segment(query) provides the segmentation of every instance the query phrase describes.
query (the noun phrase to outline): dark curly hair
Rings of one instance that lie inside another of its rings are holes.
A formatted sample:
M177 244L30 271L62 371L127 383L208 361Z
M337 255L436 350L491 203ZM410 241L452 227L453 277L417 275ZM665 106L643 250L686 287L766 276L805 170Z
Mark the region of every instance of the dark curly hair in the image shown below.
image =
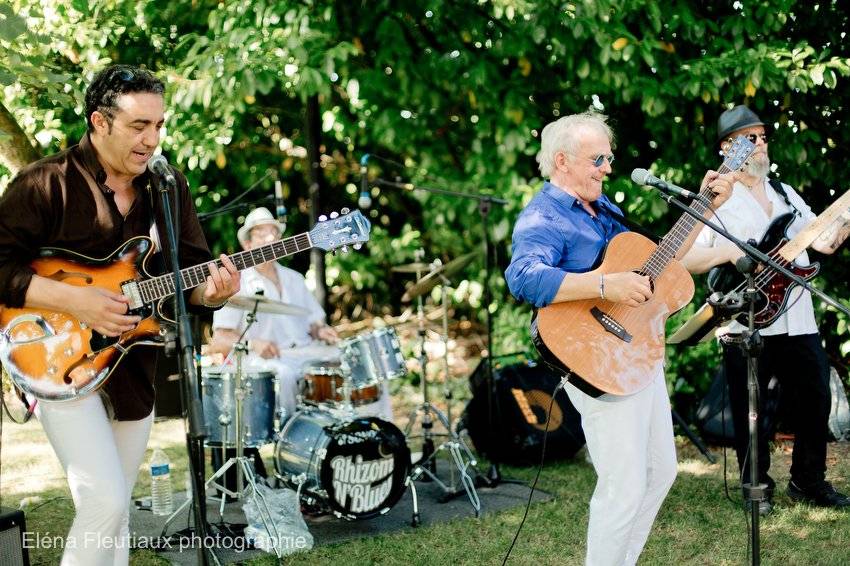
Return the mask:
M163 82L148 71L134 66L117 64L110 66L98 72L85 92L85 108L88 131L93 132L91 117L93 112L100 111L106 118L111 130L112 124L117 107L117 100L120 95L128 93L143 93L164 94L165 86Z

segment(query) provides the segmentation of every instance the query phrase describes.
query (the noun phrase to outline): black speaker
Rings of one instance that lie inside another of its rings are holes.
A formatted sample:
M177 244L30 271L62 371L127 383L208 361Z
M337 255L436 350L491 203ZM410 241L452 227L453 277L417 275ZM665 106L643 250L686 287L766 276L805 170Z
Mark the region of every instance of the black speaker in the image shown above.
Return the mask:
M519 356L502 356L493 359L493 422L489 423L486 371L485 361L480 362L470 378L470 385L473 395L465 410L460 426L466 428L477 451L492 460L518 465L537 464L540 460L547 415L553 393L562 378L545 364ZM586 443L579 415L564 391L558 388L552 408L546 450L546 461L570 458Z
M722 362L716 369L714 378L705 396L700 403L696 413L696 425L704 439L710 443L723 446L733 446L735 436L733 419L729 394L729 388ZM776 378L771 378L768 384L766 397L763 398L759 416L769 431L773 431L780 405L780 386Z
M26 530L23 511L6 508L0 508L0 563L4 566L29 566L28 545L24 545L24 534Z

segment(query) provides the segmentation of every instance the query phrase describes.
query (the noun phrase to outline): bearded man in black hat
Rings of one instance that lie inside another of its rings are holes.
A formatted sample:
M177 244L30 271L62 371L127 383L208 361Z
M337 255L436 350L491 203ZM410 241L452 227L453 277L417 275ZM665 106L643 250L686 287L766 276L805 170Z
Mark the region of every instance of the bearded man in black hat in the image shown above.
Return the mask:
M795 408L798 414L790 475L787 492L790 499L827 507L849 507L850 498L836 491L825 478L829 415L831 403L828 362L816 324L811 294L797 286L791 291L785 312L772 324L760 330L764 346L758 361L758 375L762 399L766 398L766 388L771 377L775 376L784 389L795 391ZM768 151L768 135L761 119L748 107L739 105L722 113L718 121L718 143L722 151L738 136L744 136L756 145L755 150L734 186L732 195L716 212L716 216L730 233L740 239L760 241L775 218L788 213L795 214L787 234L792 238L817 217L800 195L791 186L769 178L771 167ZM735 445L742 476L748 480L748 403L746 359L735 341L744 327L736 322L731 324L721 342L735 430ZM744 254L728 240L705 228L682 262L692 273L703 273L715 266L728 262L733 263ZM767 484L767 499L759 503L759 512L764 516L772 511L775 482L768 474L770 463L768 440L772 435L761 418L758 443L759 483ZM832 254L850 234L849 215L845 213L814 241L810 248L825 254ZM802 266L810 263L805 250L795 261Z

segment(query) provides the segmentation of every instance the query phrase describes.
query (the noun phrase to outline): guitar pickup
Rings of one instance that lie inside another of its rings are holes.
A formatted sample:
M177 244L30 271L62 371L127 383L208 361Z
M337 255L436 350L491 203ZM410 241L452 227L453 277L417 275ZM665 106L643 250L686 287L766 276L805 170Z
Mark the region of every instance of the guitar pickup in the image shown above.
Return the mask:
M604 330L614 335L625 342L630 343L633 337L625 329L625 328L612 317L595 306L590 311L593 316L600 324Z
M137 281L132 280L121 283L121 290L123 295L129 299L128 311L134 311L143 307L145 303L143 298Z

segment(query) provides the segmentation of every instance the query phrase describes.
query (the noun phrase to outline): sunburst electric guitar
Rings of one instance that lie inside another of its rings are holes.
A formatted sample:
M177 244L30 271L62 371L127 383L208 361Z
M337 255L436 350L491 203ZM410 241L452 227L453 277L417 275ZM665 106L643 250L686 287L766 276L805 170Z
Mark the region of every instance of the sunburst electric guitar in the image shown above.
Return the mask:
M599 269L601 274L631 271L649 277L653 293L650 299L635 308L601 299L581 300L556 303L540 309L532 323L532 338L545 361L570 375L569 381L592 396L608 393L619 395L631 394L644 389L663 368L665 348L665 324L668 317L686 305L694 295L694 284L689 272L674 258L695 227L697 220L685 213L657 245L647 238L631 231L616 235L607 246ZM719 172L724 173L737 170L747 161L755 146L740 135L727 151ZM699 214L705 213L713 193L706 187L690 205Z
M161 345L162 321L174 322L163 311L164 303L175 293L174 274L152 277L145 270L147 261L154 251L152 241L146 237L133 237L106 258L94 259L60 248L44 248L31 265L37 275L73 285L99 287L123 294L129 299L129 313L143 317L137 327L116 337L105 337L66 313L44 309L0 307L0 360L20 390L42 400L59 401L71 400L102 387L129 348L141 345ZM350 246L357 248L369 239L370 223L359 211L349 212L343 208L343 215L331 214L332 218L317 223L311 231L228 256L238 269L242 270L313 248L329 251ZM204 282L208 273L207 263L180 270L181 286L188 290Z

